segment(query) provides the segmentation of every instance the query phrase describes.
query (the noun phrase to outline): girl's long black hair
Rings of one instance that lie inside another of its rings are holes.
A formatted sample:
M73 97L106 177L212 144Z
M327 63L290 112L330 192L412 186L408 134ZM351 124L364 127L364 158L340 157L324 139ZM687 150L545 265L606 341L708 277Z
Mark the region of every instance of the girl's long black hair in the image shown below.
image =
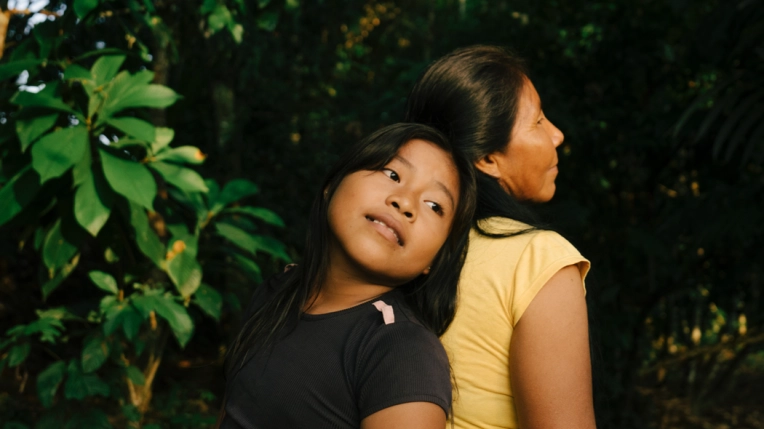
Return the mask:
M476 190L474 170L471 162L455 153L445 135L439 131L426 125L401 123L384 127L350 148L329 173L312 205L304 252L303 261L285 275L285 281L243 325L228 352L226 359L226 374L229 379L238 371L252 352L266 347L273 342L283 329L294 326L310 300L316 296L325 280L330 261L328 260L330 236L327 214L328 205L341 181L349 174L362 170L380 170L395 157L402 146L413 139L421 139L432 143L451 154L459 176L459 200L449 235L434 260L427 275L421 275L397 289L402 290L411 309L426 328L440 337L445 332L455 315L458 280L466 251L470 222L474 212Z
M408 98L404 121L429 125L445 133L456 150L474 163L492 153L505 150L508 145L518 110L518 101L528 73L524 61L509 50L500 47L476 45L456 50L432 63L416 83ZM481 234L494 237L510 236L542 227L539 220L526 204L515 199L493 178L477 170L477 203L473 224ZM498 232L482 228L478 221L495 216L509 218L528 224L530 228L520 231Z

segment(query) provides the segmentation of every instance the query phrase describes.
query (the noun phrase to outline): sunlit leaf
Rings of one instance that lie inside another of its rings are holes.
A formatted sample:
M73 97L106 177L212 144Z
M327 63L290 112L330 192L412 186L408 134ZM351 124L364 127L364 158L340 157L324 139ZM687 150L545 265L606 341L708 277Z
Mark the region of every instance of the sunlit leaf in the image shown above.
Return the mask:
M99 152L101 156L103 171L106 178L112 189L132 201L143 206L150 210L153 210L153 201L157 193L157 186L153 177L146 167L139 163L117 157L101 149Z
M83 178L75 193L74 208L74 215L80 225L92 235L96 236L108 219L110 215L113 202L113 193L105 181L100 170L95 170L90 174Z
M16 128L21 145L22 152L26 151L27 148L52 127L56 122L58 118L58 113L46 114L48 115L37 116L27 119L19 119L16 123Z
M105 291L114 294L118 294L118 286L116 280L109 274L102 271L95 270L89 272L88 275L91 280L96 286Z
M75 64L71 64L66 68L63 79L68 80L93 80L94 78L90 71L80 66Z
M174 130L170 128L162 127L157 127L155 130L155 139L152 143L151 148L153 153L156 154L160 153L166 146L170 144L174 137Z
M89 73L95 78L96 85L100 86L112 80L117 74L126 57L123 55L105 55L107 56L102 56L95 61ZM85 0L89 2L93 2L97 5L98 0Z
M188 192L207 192L208 189L204 182L204 179L197 173L190 169L173 164L161 162L151 162L149 166L155 170L169 183L178 188Z
M40 174L40 183L44 183L48 180L60 176L69 169L78 161L82 158L89 145L87 128L83 126L61 129L48 134L41 138L31 149L32 159L32 166Z
M115 113L128 108L143 107L163 108L171 105L180 97L171 89L161 85L151 84L153 85L142 85L136 86L126 91L118 96L113 96L107 102L103 110L105 115L110 116Z
M211 206L211 211L215 212L219 211L224 207L229 204L247 197L257 194L259 190L258 186L249 180L243 179L236 179L228 182L214 201L210 199L209 203Z
M108 124L129 135L143 141L150 142L155 141L156 135L155 127L150 123L143 120L131 117L122 117L120 118L110 118L106 120Z
M197 289L201 283L202 275L202 270L196 258L198 244L196 236L186 235L183 239L174 241L168 254L167 260L167 273L175 285L179 293L185 298L190 297Z
M162 152L155 156L155 161L161 161L191 164L199 164L203 163L207 156L200 151L197 147L191 146L180 146L180 147L169 149Z

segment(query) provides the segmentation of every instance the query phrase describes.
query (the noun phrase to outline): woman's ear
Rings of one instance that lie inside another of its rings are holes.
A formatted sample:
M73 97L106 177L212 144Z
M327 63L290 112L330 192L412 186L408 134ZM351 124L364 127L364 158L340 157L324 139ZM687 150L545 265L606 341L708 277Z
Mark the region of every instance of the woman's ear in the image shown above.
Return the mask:
M475 166L478 170L495 179L499 179L501 176L499 166L497 162L497 157L495 152L487 155L479 159L475 164Z

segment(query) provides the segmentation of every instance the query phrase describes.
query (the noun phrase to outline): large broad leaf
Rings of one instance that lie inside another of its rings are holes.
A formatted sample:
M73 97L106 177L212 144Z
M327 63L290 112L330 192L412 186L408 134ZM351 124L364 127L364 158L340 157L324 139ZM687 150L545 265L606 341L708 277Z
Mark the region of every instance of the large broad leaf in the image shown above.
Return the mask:
M233 255L238 264L242 271L246 274L256 283L261 283L262 281L261 269L256 263L249 258L237 253Z
M198 244L195 236L187 235L179 240L175 240L168 254L167 261L167 272L182 297L187 298L194 294L201 283L202 277L202 269L196 258Z
M140 140L151 142L155 141L156 137L156 130L154 126L148 122L132 117L123 117L121 118L109 118L106 122L110 125L127 134Z
M222 208L231 203L258 193L259 189L257 185L250 181L245 179L236 179L227 183L216 199L214 201L210 200L211 211L216 212L220 211Z
M11 219L18 213L33 199L40 187L39 176L29 165L18 173L0 189L0 226Z
M33 93L24 91L19 92L10 99L12 103L22 106L32 106L43 107L55 110L58 110L73 114L82 120L85 120L82 116L70 106L63 102L63 100L55 94L56 90L56 85L49 85L41 91L37 93Z
M13 61L0 65L0 81L16 76L22 72L34 68L44 61L35 59L33 60L23 60Z
M171 89L161 85L151 84L153 85L137 85L117 95L111 94L103 110L104 115L109 116L127 108L144 107L163 108L171 105L180 97Z
M145 318L137 309L126 300L122 302L117 302L114 296L106 296L102 302L102 309L105 313L105 321L103 325L103 329L104 335L109 336L121 327L127 339L132 341L138 333ZM104 305L104 302L110 302L112 305Z
M74 399L81 400L89 396L99 395L107 397L110 391L109 386L95 374L87 374L83 373L78 360L71 360L67 369L67 379L64 388L64 394L67 399Z
M78 18L81 19L87 15L94 9L98 6L100 0L74 0L73 8Z
M50 229L47 234L44 242L42 255L45 266L51 270L55 270L64 267L73 257L77 253L78 247L74 244L67 240L62 231L62 222L59 218Z
M104 179L101 171L97 169L87 174L80 180L75 181L81 181L75 194L74 207L74 214L79 224L93 236L96 236L108 219L110 215L113 202L113 193Z
M169 149L162 152L155 156L154 161L163 161L179 163L194 164L199 164L203 163L207 156L200 151L197 147L191 146L180 146L180 147Z
M37 116L27 119L19 119L16 123L16 129L21 145L22 152L26 151L29 146L51 128L56 122L58 118L58 113L46 114L48 115Z
M185 308L173 300L172 296L160 295L150 295L134 296L133 300L136 306L145 314L151 311L155 311L157 315L167 320L174 335L178 341L181 347L185 347L192 335L194 325Z
M275 226L284 227L285 225L282 219L277 214L270 210L264 208L244 206L246 207L236 207L224 210L223 213L236 214L242 214L254 217L264 221L264 222Z
M114 294L118 294L118 286L116 280L109 274L102 271L95 270L88 273L90 279L96 286L105 291Z
M150 225L146 211L141 206L129 202L129 219L135 233L135 240L141 252L159 267L164 269L165 265L165 248L157 235Z
M123 55L110 55L106 56L102 56L95 61L90 71L90 73L93 77L97 86L102 85L112 80L117 74L126 57ZM97 0L83 0L86 1L93 2L97 4ZM75 9L77 3L75 1Z
M222 296L218 291L208 285L202 284L197 290L194 296L194 303L199 306L202 311L217 321L219 321L222 308Z
M190 169L176 165L162 162L153 162L148 165L155 170L170 184L182 190L189 192L207 192L208 190L203 178L197 173Z
M90 71L80 66L75 64L70 64L66 69L64 73L64 80L93 80L93 76Z
M174 137L174 130L170 128L164 127L157 127L155 130L155 139L151 145L151 149L154 154L160 153L166 146L170 144Z
M58 361L49 366L38 375L37 380L37 390L38 396L43 407L48 408L52 405L55 395L60 385L64 378L66 366L63 361Z
M219 222L215 224L216 232L240 248L253 254L259 251L267 253L286 262L292 261L287 253L283 244L273 238L264 236L251 234L237 227L224 222Z
M150 210L153 210L153 201L157 193L157 188L155 180L147 168L143 165L139 163L114 156L104 150L99 150L101 157L104 175L113 190L130 200Z
M87 128L83 126L79 126L71 128L60 129L44 136L33 146L31 151L32 157L32 166L40 174L40 182L43 183L52 178L59 177L82 158L89 145Z
M105 338L100 335L95 335L87 340L82 350L81 359L81 365L83 373L90 373L99 369L105 362L109 355L109 346Z

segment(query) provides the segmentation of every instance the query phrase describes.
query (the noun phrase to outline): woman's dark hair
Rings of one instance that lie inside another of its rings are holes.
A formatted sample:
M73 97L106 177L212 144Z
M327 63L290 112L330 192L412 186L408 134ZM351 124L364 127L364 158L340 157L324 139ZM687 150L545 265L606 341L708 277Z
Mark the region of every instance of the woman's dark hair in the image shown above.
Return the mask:
M524 61L509 50L500 47L477 45L456 50L431 64L415 85L408 98L404 122L425 124L437 128L446 134L456 150L474 163L492 153L506 150L518 110L518 101L527 76L527 71ZM494 216L506 217L526 223L534 229L540 226L536 217L528 207L514 198L493 178L477 170L477 203L473 225L481 233L488 236L509 236L530 230L499 233L482 229L477 221Z
M427 275L422 275L397 288L403 291L408 304L423 325L438 336L444 334L455 314L458 281L466 252L470 222L474 212L476 191L474 168L469 160L455 154L451 145L443 133L425 125L399 123L382 128L350 148L330 171L312 205L302 263L286 273L284 282L245 323L229 350L226 361L226 372L230 378L244 363L248 354L254 349L261 349L270 345L282 329L294 326L310 300L315 298L325 280L328 267L330 232L327 215L329 202L337 188L346 176L359 170L380 170L396 156L402 146L414 139L421 139L432 143L451 154L459 176L459 200L448 237L436 256Z

